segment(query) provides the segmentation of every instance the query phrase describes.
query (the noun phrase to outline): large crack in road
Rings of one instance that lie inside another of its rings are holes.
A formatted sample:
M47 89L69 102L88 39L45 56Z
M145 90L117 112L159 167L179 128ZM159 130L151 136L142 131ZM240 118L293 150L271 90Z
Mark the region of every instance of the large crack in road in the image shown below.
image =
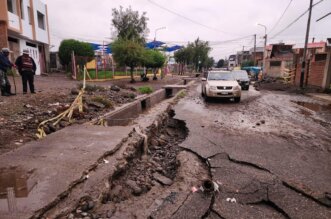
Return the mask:
M330 189L330 159L328 146L330 137L329 122L315 114L309 118L305 115L297 112L292 100L312 101L307 97L282 93L274 94L270 92L262 93L251 91L243 95L243 103L235 104L227 102L213 101L209 103L204 102L198 95L199 89L192 89L187 98L175 107L177 118L185 121L190 131L189 136L180 146L202 158L209 164L212 176L212 180L220 185L220 192L215 194L210 208L205 218L331 218L329 193ZM308 133L306 127L310 128Z

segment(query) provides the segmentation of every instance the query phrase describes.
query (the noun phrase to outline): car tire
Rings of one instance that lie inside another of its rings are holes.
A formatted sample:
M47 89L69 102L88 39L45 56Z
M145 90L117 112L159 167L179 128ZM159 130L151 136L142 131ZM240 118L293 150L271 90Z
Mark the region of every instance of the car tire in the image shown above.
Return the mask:
M249 89L249 85L246 90L248 91Z
M203 91L203 88L201 88L201 96L204 97L205 95Z
M239 103L241 99L241 97L235 97L234 100L235 103Z

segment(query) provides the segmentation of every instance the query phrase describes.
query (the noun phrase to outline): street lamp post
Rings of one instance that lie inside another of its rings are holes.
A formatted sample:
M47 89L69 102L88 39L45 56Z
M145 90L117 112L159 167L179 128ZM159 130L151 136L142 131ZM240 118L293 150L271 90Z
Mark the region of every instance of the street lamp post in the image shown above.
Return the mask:
M157 31L164 29L166 29L165 25L164 27L162 27L155 29L154 43L154 49L155 47L156 39Z
M263 60L263 73L265 76L266 72L266 59L267 53L266 49L267 43L267 27L265 25L261 24L258 23L257 25L264 27L265 31L264 39L265 39L264 43L264 47Z

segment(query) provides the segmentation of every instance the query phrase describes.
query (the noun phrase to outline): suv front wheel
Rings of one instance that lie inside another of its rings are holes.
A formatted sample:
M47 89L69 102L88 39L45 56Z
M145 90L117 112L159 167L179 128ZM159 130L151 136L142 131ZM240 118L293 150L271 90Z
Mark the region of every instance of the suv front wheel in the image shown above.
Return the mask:
M235 97L234 100L234 102L239 103L241 98L242 97Z

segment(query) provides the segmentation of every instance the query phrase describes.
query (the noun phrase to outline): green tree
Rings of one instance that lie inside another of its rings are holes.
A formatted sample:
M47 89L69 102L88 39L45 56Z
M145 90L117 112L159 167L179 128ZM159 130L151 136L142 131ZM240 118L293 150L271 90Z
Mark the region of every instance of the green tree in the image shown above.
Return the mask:
M206 67L209 68L213 67L213 66L215 62L214 58L212 57L208 57L207 62L207 63Z
M114 57L116 63L120 66L126 66L130 67L131 79L131 83L134 83L135 81L133 76L134 68L144 63L144 50L143 46L139 43L135 41L127 39L124 39L120 38L113 42L111 46L112 46L113 57Z
M82 65L89 61L93 59L94 56L94 52L92 46L88 43L82 42L72 39L66 39L61 42L59 49L59 56L61 63L62 64L67 67L71 61L71 54L73 50L75 54L75 56L77 56L84 57L79 59L79 63L77 63Z
M217 64L217 68L222 68L224 65L224 61L225 63L224 59L220 59Z
M241 67L245 67L254 66L254 61L244 61L243 63L242 61Z
M116 30L115 33L118 39L119 38L133 40L135 41L143 44L145 41L145 36L146 36L148 32L147 23L148 19L146 16L146 12L144 12L140 16L138 11L133 11L130 7L124 10L122 6L121 5L120 9L115 9L117 8L112 9L112 23Z
M156 50L154 50L146 49L144 53L144 64L146 68L151 68L153 71L154 75L153 80L157 80L156 73L157 73L157 69L161 68L165 64L166 58L160 51Z
M193 47L193 63L197 72L201 72L203 67L207 67L208 63L208 55L211 50L211 49L209 46L209 45L208 41L202 41L198 38L190 45L188 45Z

